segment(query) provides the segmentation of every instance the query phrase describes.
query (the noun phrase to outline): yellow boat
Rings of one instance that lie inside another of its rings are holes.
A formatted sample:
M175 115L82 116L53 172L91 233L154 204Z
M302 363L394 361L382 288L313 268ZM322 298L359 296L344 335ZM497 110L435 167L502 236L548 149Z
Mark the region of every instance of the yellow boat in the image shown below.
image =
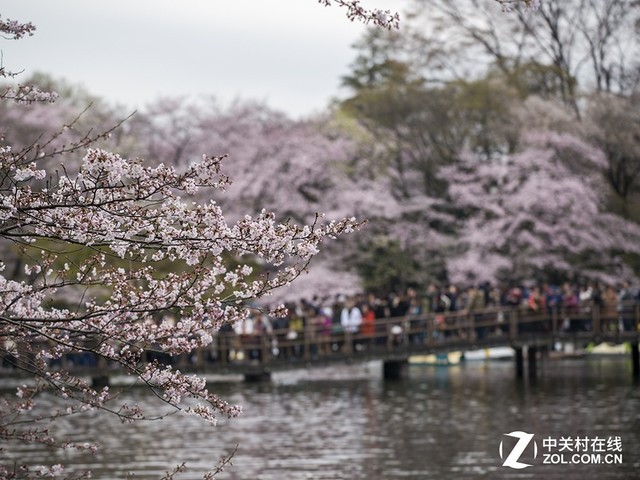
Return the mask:
M629 343L623 343L617 344L604 342L597 345L590 344L586 349L589 354L594 355L614 355L627 354L631 351Z
M448 366L461 364L460 363L463 357L463 353L459 351L437 354L419 355L409 356L409 363L413 365L429 365Z

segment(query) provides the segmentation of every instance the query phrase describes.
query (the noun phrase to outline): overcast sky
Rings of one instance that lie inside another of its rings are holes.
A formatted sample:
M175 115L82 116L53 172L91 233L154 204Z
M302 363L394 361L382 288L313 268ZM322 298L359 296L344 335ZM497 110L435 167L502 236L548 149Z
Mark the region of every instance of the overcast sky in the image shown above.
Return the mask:
M362 34L365 28L362 24L349 22L342 7L325 8L314 0L2 0L0 14L3 18L33 22L37 28L35 36L17 41L0 41L4 66L11 70L24 70L23 79L31 72L42 71L84 86L92 93L135 109L162 95L208 93L226 101L241 98L261 100L296 117L321 111L332 97L339 93L340 76L346 74L355 54L351 46ZM363 5L372 8L391 8L395 11L407 0L362 0Z

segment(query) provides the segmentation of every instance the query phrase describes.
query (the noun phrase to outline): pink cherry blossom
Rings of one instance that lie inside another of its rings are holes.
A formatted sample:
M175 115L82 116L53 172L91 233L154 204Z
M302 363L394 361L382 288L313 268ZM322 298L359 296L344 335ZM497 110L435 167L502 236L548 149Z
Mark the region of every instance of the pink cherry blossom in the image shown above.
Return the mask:
M572 135L547 132L531 132L525 140L521 151L498 160L482 160L472 154L464 155L460 165L447 167L441 173L450 180L449 193L454 204L466 213L457 244L462 251L448 262L449 274L454 281L463 282L487 280L535 278L551 270L569 276L580 274L599 278L610 277L620 262L615 253L635 251L640 235L638 225L606 211L606 187L602 172L607 164L601 151Z

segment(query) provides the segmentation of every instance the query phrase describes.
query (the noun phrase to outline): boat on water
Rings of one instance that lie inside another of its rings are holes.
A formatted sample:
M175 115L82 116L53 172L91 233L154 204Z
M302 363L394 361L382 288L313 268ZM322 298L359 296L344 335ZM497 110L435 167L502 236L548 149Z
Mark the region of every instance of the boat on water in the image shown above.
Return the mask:
M514 350L510 347L496 347L466 351L456 351L438 354L414 355L409 358L409 363L416 365L431 365L446 366L457 365L464 361L482 361L511 359L514 355Z
M628 354L631 350L630 343L618 343L620 344L605 342L603 342L597 345L593 344L589 344L586 349L586 352L590 355L617 355Z
M515 353L512 347L504 346L506 347L497 347L480 349L465 351L464 354L464 360L469 361L478 361L501 360L507 360L514 357Z
M409 363L413 365L425 365L448 366L458 365L462 362L467 361L490 361L507 360L512 359L515 355L513 348L506 346L463 351L455 351L437 354L417 355L409 357ZM621 355L630 353L630 346L629 342L620 344L605 342L598 344L591 344L583 349L575 349L570 345L564 345L562 349L550 352L550 358L583 358L588 355Z
M422 355L413 355L409 357L409 363L412 365L426 365L447 366L458 365L462 360L463 352L459 351L454 351L452 352Z

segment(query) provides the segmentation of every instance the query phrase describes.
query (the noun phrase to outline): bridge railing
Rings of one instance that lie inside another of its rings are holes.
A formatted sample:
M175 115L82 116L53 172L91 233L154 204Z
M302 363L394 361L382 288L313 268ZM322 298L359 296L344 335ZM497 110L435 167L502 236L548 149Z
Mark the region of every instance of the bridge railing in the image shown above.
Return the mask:
M534 311L520 307L494 307L481 310L409 315L401 317L376 319L368 332L363 328L356 332L346 331L336 326L329 332L326 327L315 325L311 322L293 337L288 330L274 330L262 335L244 337L233 334L221 334L214 348L213 358L223 364L250 363L268 365L301 361L317 361L346 358L353 356L376 356L442 350L449 348L471 349L494 344L506 345L527 342L537 338L546 340L617 341L636 339L640 333L640 305L631 302L625 309L604 310L594 306L587 308L547 309L540 311Z
M225 368L247 365L266 367L304 362L318 362L370 356L378 358L391 355L409 355L413 353L459 349L465 350L494 345L514 345L538 339L545 341L568 339L584 341L608 341L637 340L640 330L640 304L631 302L616 309L603 309L593 306L586 308L563 308L534 311L520 307L493 307L480 310L435 313L376 319L370 327L363 327L354 332L345 330L337 324L330 328L310 322L300 331L293 333L290 329L273 330L261 335L238 335L233 332L218 332L211 346L174 358L153 349L145 350L145 359L174 364L180 368L203 369L210 367ZM71 371L106 368L91 352L72 352L51 366ZM2 361L4 368L12 366L5 357Z

